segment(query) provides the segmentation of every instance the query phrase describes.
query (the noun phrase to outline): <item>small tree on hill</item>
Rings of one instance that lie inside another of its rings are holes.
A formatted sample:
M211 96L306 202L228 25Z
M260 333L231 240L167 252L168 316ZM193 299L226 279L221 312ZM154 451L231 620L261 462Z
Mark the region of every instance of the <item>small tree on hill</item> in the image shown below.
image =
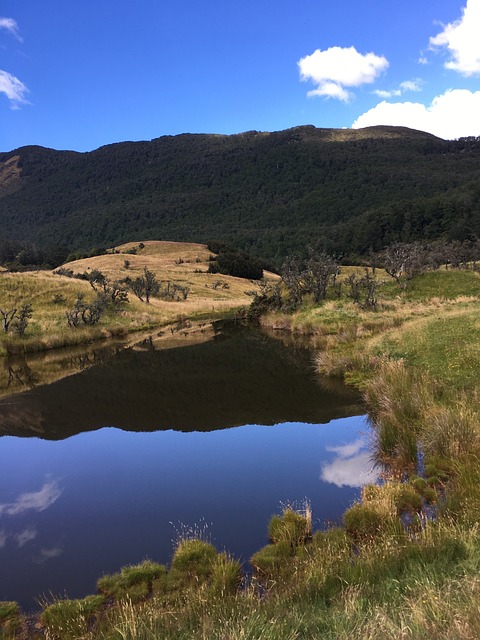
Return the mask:
M146 267L144 269L144 276L137 277L133 280L128 278L124 281L131 290L141 301L145 301L148 305L152 296L153 297L159 293L161 285L158 281L154 273Z
M15 330L18 335L23 336L33 312L31 303L23 303L20 308L16 307L7 310L0 308L1 324L3 332L8 333L11 329Z

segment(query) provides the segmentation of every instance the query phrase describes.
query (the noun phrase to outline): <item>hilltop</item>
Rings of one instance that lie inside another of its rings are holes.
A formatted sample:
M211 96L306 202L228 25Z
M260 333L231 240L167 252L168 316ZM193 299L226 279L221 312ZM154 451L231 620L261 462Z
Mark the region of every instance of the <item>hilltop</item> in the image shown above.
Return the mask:
M7 311L28 302L34 311L24 335L17 336L15 331L3 332L0 341L0 355L45 350L57 347L80 345L103 338L118 337L125 339L130 332L150 332L158 327L181 323L183 331L191 321L225 317L250 304L252 298L248 293L256 288L256 284L246 279L220 274L207 273L212 253L203 244L148 241L141 243L129 243L111 248L108 254L69 262L61 270L0 274L0 307ZM154 274L164 290L167 285L181 287L188 295L178 295L170 299L162 299L156 295L152 297L149 304L140 300L128 289L128 303L110 305L97 323L91 325L80 322L76 327L68 326L65 311L73 309L79 294L83 296L85 303L90 305L95 299L96 293L85 277L94 272L101 272L109 283L120 282L128 278L134 280L144 274L145 269ZM277 277L267 273L267 277Z
M74 250L148 239L206 242L211 239L224 241L278 263L287 255L321 239L328 251L351 256L377 250L393 242L435 238L466 239L480 232L480 141L474 138L446 141L429 134L400 127L372 127L364 129L319 129L309 125L272 133L252 131L235 135L186 134L160 137L149 142L126 142L109 145L87 153L55 150L29 146L0 154L0 238L18 239L44 245L62 245Z

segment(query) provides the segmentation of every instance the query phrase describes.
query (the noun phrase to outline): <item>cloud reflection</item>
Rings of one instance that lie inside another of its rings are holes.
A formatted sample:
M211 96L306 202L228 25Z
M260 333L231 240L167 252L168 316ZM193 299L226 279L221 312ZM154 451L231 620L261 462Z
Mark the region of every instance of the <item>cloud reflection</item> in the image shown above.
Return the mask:
M50 548L41 548L40 552L40 556L39 556L33 560L38 564L42 564L47 561L58 557L64 552L63 547L57 546Z
M60 496L62 491L57 480L52 480L44 483L42 487L37 491L29 492L21 494L13 503L0 504L0 516L4 514L11 516L19 515L29 511L35 511L40 512L45 510L55 503Z
M20 533L15 535L14 537L19 548L23 547L24 545L33 540L37 537L37 530L33 527L27 527Z
M347 486L356 488L367 484L377 482L381 470L373 468L371 454L364 439L358 439L350 443L334 447L326 447L327 451L335 453L336 457L330 462L322 464L321 479L322 481L334 484L339 487Z

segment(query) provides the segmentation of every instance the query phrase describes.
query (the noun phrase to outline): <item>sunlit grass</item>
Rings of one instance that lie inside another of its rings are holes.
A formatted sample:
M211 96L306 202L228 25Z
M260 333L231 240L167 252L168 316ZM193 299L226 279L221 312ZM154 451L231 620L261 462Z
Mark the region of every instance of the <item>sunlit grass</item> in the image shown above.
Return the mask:
M2 273L0 279L0 309L10 309L28 301L32 306L33 314L24 336L18 337L12 332L0 335L0 354L40 351L58 347L69 346L133 332L146 330L176 322L182 317L193 319L214 319L239 310L251 303L251 297L245 293L255 288L256 284L243 279L207 273L209 252L204 245L161 242L146 242L136 255L121 253L113 253L68 263L65 267L79 274L98 269L111 281L142 275L145 266L154 272L160 281L176 283L190 289L186 301L164 301L153 298L148 306L129 292L129 303L116 310L107 312L96 326L71 328L67 325L65 310L73 307L78 294L83 294L87 302L93 300L94 292L87 282L49 272L14 273ZM116 249L122 252L132 247L126 245ZM131 264L126 269L125 259Z

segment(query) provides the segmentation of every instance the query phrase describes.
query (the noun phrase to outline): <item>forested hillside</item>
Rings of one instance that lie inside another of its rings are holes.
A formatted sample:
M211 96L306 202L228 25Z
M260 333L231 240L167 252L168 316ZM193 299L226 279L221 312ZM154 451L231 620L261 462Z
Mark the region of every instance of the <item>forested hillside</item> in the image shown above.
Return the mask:
M58 151L37 147L25 147L0 154L0 238L82 249L134 240L157 239L201 242L215 239L227 242L268 259L280 261L286 255L320 241L327 251L350 256L380 249L391 242L433 238L466 239L480 233L480 138L445 141L428 134L403 128L377 127L358 130L331 130L306 126L273 133L249 132L233 136L188 134L162 137L148 142L128 142L110 145L88 153Z

